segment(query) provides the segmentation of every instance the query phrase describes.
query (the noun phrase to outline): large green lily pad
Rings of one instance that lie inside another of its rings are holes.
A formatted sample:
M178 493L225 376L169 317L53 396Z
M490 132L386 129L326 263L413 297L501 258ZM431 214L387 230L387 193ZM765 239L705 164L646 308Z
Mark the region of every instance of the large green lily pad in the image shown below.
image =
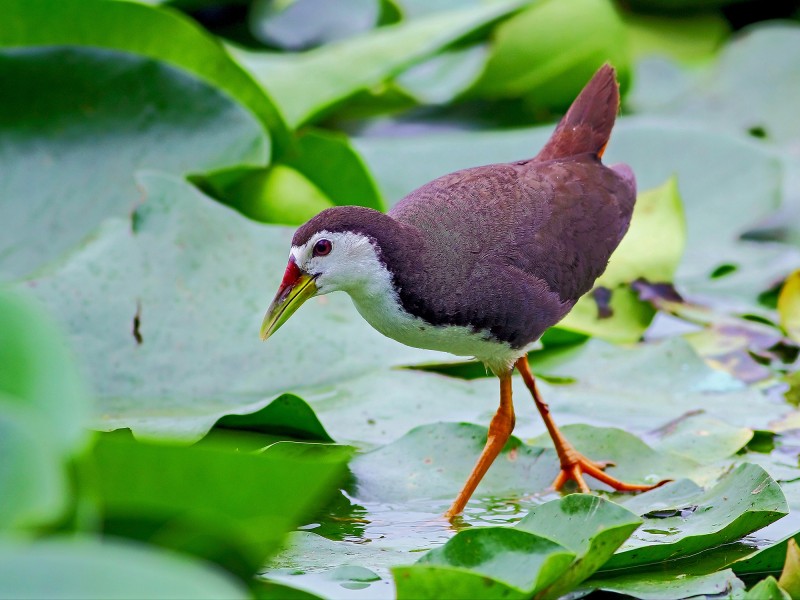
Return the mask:
M520 99L532 109L565 110L598 68L606 61L615 66L624 89L627 85L630 61L625 27L613 5L602 0L575 0L567 4L553 0L545 0L534 4L496 27L490 54L483 72L468 94L476 97Z
M498 527L466 530L457 535L446 544L425 554L416 565L393 570L399 598L440 597L463 598L497 598L499 589L505 589L509 597L523 597L532 595L551 583L562 574L574 558L573 554L560 545L548 539L519 530ZM482 576L485 581L481 583L477 576Z
M571 494L561 499L552 501L535 508L515 526L520 529L554 540L576 554L576 559L556 580L536 595L537 599L558 598L570 591L602 566L615 551L641 523L641 519L625 508L596 496L581 494Z
M442 499L442 511L446 506L445 500L452 500L465 482L486 441L487 428L465 423L437 423L416 428L397 441L357 457L350 463L355 478L358 499L375 502L395 502L416 499ZM563 432L579 451L598 460L612 460L617 465L608 469L610 474L630 481L655 484L664 479L688 476L698 465L693 461L667 453L658 453L629 433L617 429L572 425L563 428ZM516 498L533 494L545 494L560 469L555 451L546 446L551 442L546 435L534 440L534 445L526 445L512 437L476 490L475 498L495 497Z
M176 69L149 59L107 50L83 48L31 48L0 51L0 79L17 82L5 90L0 99L0 158L5 166L0 177L3 191L0 214L5 229L0 244L0 281L26 276L66 253L91 233L106 217L125 217L143 200L134 180L135 169L155 168L178 175L242 164L263 164L267 159L268 141L255 118L241 106L219 91ZM125 2L99 2L103 5L129 5ZM47 6L61 10L62 3Z
M626 574L608 577L598 577L587 582L586 589L597 589L643 600L673 600L677 598L702 597L712 597L744 589L743 583L727 568L719 572L702 575L692 575L679 571L653 572Z
M604 566L603 570L657 563L667 560L694 554L700 551L734 541L783 517L788 513L787 503L779 485L759 466L747 463L738 466L713 487L692 497L683 496L671 507L664 507L644 514L644 523ZM624 504L628 509L638 513L655 497L668 497L671 489L665 488L632 499Z
M191 73L232 97L245 106L259 119L263 128L270 132L277 150L283 149L288 142L288 132L276 108L265 91L257 85L244 69L232 59L219 42L192 20L173 9L149 6L138 2L108 2L104 0L65 0L54 3L44 0L10 0L4 3L4 17L6 26L0 29L0 46L14 47L79 46L110 49L139 55L167 63Z
M797 59L800 48L800 26L786 22L771 22L757 25L742 33L723 50L716 65L704 73L687 93L671 103L663 112L667 114L695 119L745 134L753 128L760 128L767 140L792 146L800 136L800 131L792 103L786 100L800 94L800 64Z

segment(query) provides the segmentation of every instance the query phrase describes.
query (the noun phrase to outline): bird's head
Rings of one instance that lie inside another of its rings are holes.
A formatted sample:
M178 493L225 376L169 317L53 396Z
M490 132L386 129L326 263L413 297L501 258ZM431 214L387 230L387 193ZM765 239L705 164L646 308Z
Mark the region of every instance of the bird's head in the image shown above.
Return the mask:
M381 260L381 252L378 240L382 231L392 230L395 225L394 220L382 213L368 208L347 206L328 209L316 216L299 228L293 237L288 264L276 295L266 313L261 328L261 339L265 340L273 333L309 298L341 290L355 295L387 279L388 272Z

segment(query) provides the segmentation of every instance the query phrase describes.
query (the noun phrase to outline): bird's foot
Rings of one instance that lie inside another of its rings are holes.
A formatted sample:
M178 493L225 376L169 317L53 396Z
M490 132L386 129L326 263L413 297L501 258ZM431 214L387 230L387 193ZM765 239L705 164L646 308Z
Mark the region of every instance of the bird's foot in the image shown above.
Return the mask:
M614 466L614 462L604 461L591 461L570 447L571 452L561 460L561 471L552 484L552 488L557 491L562 489L568 481L574 480L582 492L589 493L590 489L583 476L585 474L611 486L614 490L622 492L648 491L666 483L670 480L664 480L653 485L631 484L621 481L605 473L604 469L610 466Z

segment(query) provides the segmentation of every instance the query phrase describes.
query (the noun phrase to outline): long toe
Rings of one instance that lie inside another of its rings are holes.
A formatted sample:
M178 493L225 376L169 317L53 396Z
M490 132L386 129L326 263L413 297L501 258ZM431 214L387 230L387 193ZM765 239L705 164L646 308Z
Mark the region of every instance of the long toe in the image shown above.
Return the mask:
M600 462L592 461L582 456L578 456L570 464L562 465L561 471L552 484L552 489L561 490L566 483L571 480L575 481L582 492L587 493L591 490L582 475L588 475L610 486L615 490L621 492L636 492L647 491L661 486L671 480L663 480L653 485L637 484L626 483L609 475L602 470L613 463L607 462Z

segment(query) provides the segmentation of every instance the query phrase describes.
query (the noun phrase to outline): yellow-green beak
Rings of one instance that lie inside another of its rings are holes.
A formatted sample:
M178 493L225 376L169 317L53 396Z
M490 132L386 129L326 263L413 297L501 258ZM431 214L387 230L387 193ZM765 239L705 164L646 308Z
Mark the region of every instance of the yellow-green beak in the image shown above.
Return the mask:
M262 341L267 339L271 335L308 299L314 296L317 292L314 277L299 269L292 258L288 265L278 291L267 311L261 326L260 335Z

